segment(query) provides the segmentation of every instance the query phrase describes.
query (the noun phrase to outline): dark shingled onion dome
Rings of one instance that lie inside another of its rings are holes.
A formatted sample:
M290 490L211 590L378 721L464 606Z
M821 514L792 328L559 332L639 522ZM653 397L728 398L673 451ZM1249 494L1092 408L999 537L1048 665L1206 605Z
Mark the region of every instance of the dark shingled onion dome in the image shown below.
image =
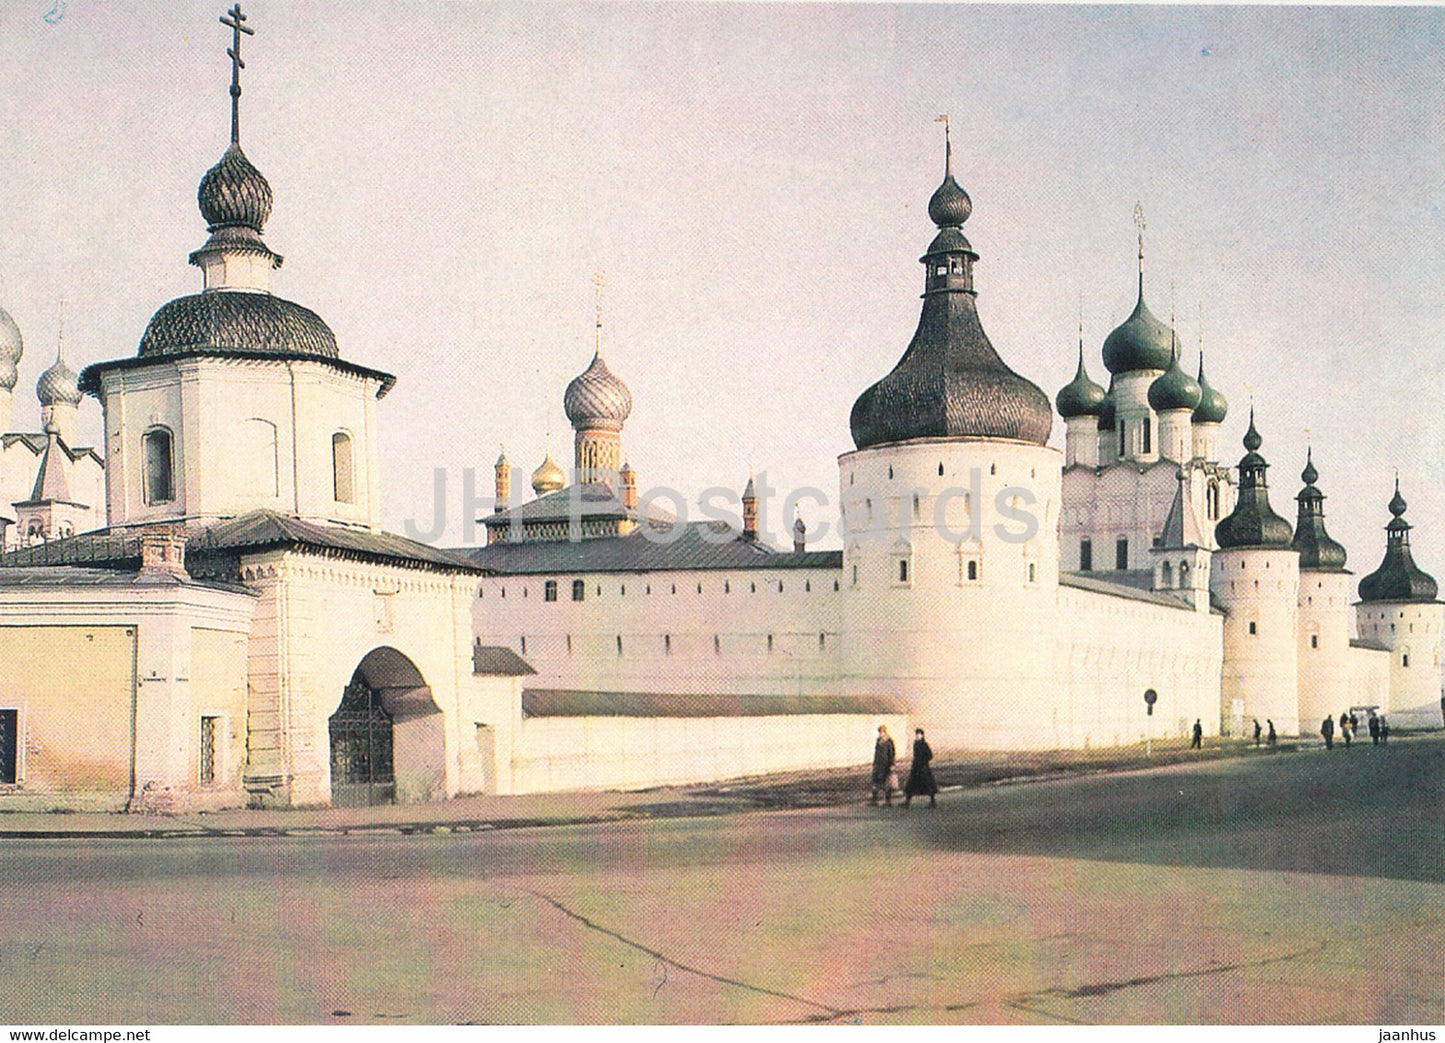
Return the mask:
M1226 398L1208 383L1205 377L1203 365L1203 354L1201 350L1197 381L1201 390L1201 398L1192 416L1192 424L1210 423L1219 424L1226 418L1228 408Z
M1176 340L1172 330L1153 315L1146 306L1143 293L1143 275L1141 270L1139 281L1139 296L1134 310L1126 320L1106 337L1103 347L1103 361L1109 372L1114 375L1147 370L1167 370L1175 351Z
M1081 343L1079 351L1077 370L1073 380L1062 388L1056 397L1055 402L1060 416L1067 420L1084 416L1098 416L1103 409L1106 396L1105 389L1091 380L1086 373Z
M946 153L945 179L929 201L929 215L940 230L921 259L926 271L922 311L916 333L901 359L889 374L863 392L853 406L850 418L851 435L859 449L923 438L991 438L1045 445L1052 427L1053 411L1046 393L1005 365L987 338L977 314L971 267L978 258L960 228L971 212L971 200L951 175L951 145Z
M1403 518L1407 505L1400 492L1397 478L1394 495L1387 506L1394 518L1386 525L1387 545L1383 562L1377 570L1363 578L1359 584L1359 593L1362 601L1370 602L1379 601L1431 602L1436 599L1438 589L1436 581L1417 567L1412 560L1409 539L1410 525Z
M599 428L620 430L632 407L632 400L629 388L608 369L600 354L596 353L588 368L569 383L564 394L564 412L574 428Z
M267 292L218 288L172 300L155 313L143 334L138 353L139 357L159 357L209 351L218 351L290 357L307 356L335 359L340 357L333 331L314 311ZM281 259L266 246L260 235L273 206L270 186L233 140L220 161L204 174L198 190L198 203L211 235L206 244L190 258L193 263L207 253L239 251L261 254L277 266Z
M1290 524L1274 512L1269 503L1265 475L1268 465L1258 451L1263 441L1255 427L1253 413L1251 409L1250 425L1243 442L1247 452L1239 463L1240 481L1234 511L1216 525L1215 538L1221 549L1240 548L1287 549L1292 546L1293 534Z
M1202 389L1198 381L1182 370L1177 350L1173 354L1169 369L1150 384L1147 395L1149 406L1157 412L1186 409L1192 411L1201 403Z
M1312 462L1312 452L1308 452L1306 465L1300 476L1305 485L1297 495L1298 511L1296 527L1292 545L1300 554L1300 566L1302 570L1322 572L1343 572L1348 554L1344 547L1329 536L1325 529L1322 505L1325 496L1315 485L1318 473Z

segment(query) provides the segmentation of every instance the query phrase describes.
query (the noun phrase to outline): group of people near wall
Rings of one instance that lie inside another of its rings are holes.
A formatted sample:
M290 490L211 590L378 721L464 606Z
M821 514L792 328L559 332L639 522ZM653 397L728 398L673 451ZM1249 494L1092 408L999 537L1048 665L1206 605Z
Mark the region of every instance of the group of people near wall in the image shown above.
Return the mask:
M910 806L912 797L927 795L931 806L935 806L938 787L931 768L932 750L926 740L924 729L916 728L907 782L900 787L896 767L896 747L885 726L879 726L873 759L871 804L877 805L881 794L885 803L891 805L894 791L901 788L904 795L904 807Z
M1367 728L1373 745L1379 745L1389 740L1389 724L1385 717L1370 710L1368 715ZM1352 745L1352 739L1358 728L1358 717L1353 713L1341 712L1338 723L1338 730L1346 749ZM1333 749L1336 724L1332 717L1326 717L1322 722L1320 732L1327 748Z

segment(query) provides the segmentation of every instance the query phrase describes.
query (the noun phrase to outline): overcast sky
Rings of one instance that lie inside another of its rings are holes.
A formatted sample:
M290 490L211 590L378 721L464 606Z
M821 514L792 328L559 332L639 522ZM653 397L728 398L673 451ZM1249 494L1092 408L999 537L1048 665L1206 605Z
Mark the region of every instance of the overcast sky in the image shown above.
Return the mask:
M450 526L438 542L461 542L460 473L473 466L485 490L500 444L525 478L548 448L565 465L572 450L560 397L593 350L593 271L606 271L604 357L634 393L623 446L644 487L742 486L752 465L780 489L812 485L834 493L853 398L896 363L917 324L928 198L942 175L941 112L953 116L956 175L975 201L966 232L981 257L975 273L983 324L1005 360L1052 395L1073 375L1081 294L1087 365L1104 382L1099 345L1135 301L1135 201L1146 211L1146 297L1161 319L1173 309L1193 367L1202 311L1207 373L1232 403L1221 446L1235 461L1253 389L1276 509L1292 520L1307 438L1312 439L1330 527L1361 575L1379 564L1394 467L1399 467L1420 563L1445 580L1445 388L1439 365L1445 322L1445 62L1441 10L1344 8L447 4L442 2L246 3L255 35L244 43L242 144L276 193L266 241L287 258L274 290L319 312L336 332L343 357L399 376L382 406L384 523L430 527L434 467L451 476ZM227 144L229 66L220 3L10 0L0 10L0 300L26 335L14 426L38 429L33 383L54 354L58 298L67 296L66 354L74 366L134 354L147 320L165 301L201 287L185 256L206 239L194 188ZM99 438L99 405L87 399L83 431Z

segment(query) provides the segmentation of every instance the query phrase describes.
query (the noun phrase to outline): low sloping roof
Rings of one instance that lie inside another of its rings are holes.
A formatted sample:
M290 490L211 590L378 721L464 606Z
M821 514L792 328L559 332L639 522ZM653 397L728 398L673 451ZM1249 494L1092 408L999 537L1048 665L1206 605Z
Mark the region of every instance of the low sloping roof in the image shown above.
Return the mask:
M755 569L842 569L842 551L780 552L755 540L746 539L723 522L697 522L675 525L654 522L626 536L595 538L574 541L502 542L462 553L475 565L488 572L505 575L563 573L683 571Z
M1094 574L1086 574L1075 572L1061 572L1060 585L1127 599L1147 602L1171 608L1193 611L1193 604L1187 599L1174 592L1146 590L1135 586L1109 582Z
M46 567L20 567L0 568L0 590L13 589L40 589L94 587L202 587L255 596L253 592L236 584L177 575L164 571L145 572L105 568L94 568L74 566L50 566Z
M188 570L204 574L243 552L279 548L319 551L342 557L435 570L473 573L481 571L465 557L390 533L315 523L263 509L230 519L201 523L194 522L178 525L187 537L186 560ZM22 567L73 565L132 570L140 568L142 527L127 527L96 531L12 551L0 556L0 567Z
M525 717L566 716L679 717L683 718L790 716L816 714L897 714L906 712L902 702L879 696L814 696L609 692L549 689L527 689L522 692L522 709Z
M484 646L476 643L473 648L473 674L495 676L523 676L535 674L536 670L519 655L511 649L500 646Z

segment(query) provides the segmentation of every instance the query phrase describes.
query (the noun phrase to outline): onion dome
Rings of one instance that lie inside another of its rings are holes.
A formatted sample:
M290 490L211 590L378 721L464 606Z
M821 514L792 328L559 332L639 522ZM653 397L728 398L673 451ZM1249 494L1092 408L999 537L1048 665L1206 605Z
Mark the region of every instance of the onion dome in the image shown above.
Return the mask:
M951 175L951 145L947 146L944 182L930 200L929 211L940 230L921 260L926 269L924 301L917 331L904 354L889 374L863 392L854 404L849 421L852 435L858 449L921 438L996 438L1045 445L1052 427L1053 411L1048 397L1037 386L1012 371L1000 358L980 325L972 281L972 265L978 259L959 227L971 212L971 203Z
M4 354L0 354L0 389L7 391L12 391L18 382L18 370L16 361Z
M608 369L599 352L585 371L570 382L564 394L564 411L574 428L598 427L620 430L632 407L632 399L628 387Z
M1409 536L1411 526L1403 518L1407 505L1400 492L1397 477L1394 495L1387 506L1394 518L1386 525L1387 545L1384 559L1379 569L1360 580L1359 593L1362 601L1434 602L1438 592L1437 581L1416 566L1411 556Z
M206 351L239 352L287 357L314 356L335 359L339 357L334 333L318 315L302 306L270 294L240 291L225 291L186 296L170 301L155 313L143 334L138 353L140 357L157 357Z
M1201 403L1202 389L1198 381L1181 368L1176 350L1167 371L1150 384L1147 395L1149 406L1159 413L1174 410L1194 410Z
M1325 529L1322 503L1325 496L1315 485L1319 475L1312 462L1312 452L1307 452L1307 462L1301 476L1305 484L1296 497L1298 508L1297 522L1292 545L1300 554L1300 566L1301 570L1338 572L1344 570L1347 554L1345 548L1329 536Z
M1192 417L1192 423L1197 424L1211 423L1216 424L1222 423L1227 414L1228 407L1225 397L1208 383L1205 377L1203 366L1203 355L1201 350L1199 367L1197 380L1201 391L1201 397Z
M1139 371L1166 370L1170 365L1176 343L1174 332L1150 312L1145 303L1143 293L1143 279L1141 273L1138 301L1130 316L1106 337L1103 346L1103 361L1109 372L1115 375Z
M1103 407L1106 396L1105 389L1091 380L1086 373L1081 345L1076 374L1071 382L1063 387L1056 397L1055 403L1061 417L1067 420L1083 416L1098 416Z
M20 329L8 312L0 307L0 359L7 359L12 363L18 363L23 353L23 339Z
M273 197L269 183L244 154L238 143L233 141L218 162L206 172L199 185L197 196L200 210L212 234L224 228L247 228L260 235L271 212Z
M36 394L42 408L60 404L78 406L83 398L78 386L78 376L58 354L55 363L42 373L36 385Z
M1268 465L1258 451L1263 442L1254 424L1253 411L1251 410L1250 426L1243 440L1247 452L1239 463L1240 479L1234 511L1217 524L1215 532L1216 541L1221 549L1238 548L1286 549L1292 546L1293 532L1289 523L1274 512L1269 503L1265 475Z
M553 460L548 452L543 462L532 474L531 484L535 494L540 496L563 489L566 483L565 473Z

